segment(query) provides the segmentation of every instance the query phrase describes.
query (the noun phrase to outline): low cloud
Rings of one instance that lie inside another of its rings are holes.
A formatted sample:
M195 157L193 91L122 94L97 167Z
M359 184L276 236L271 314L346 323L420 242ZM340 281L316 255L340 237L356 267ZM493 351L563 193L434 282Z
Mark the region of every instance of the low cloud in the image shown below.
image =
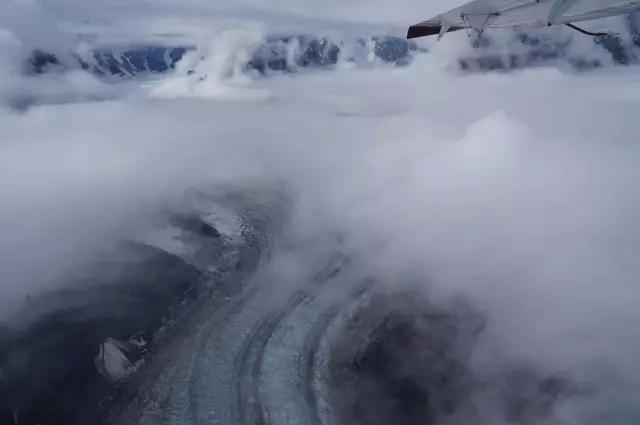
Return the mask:
M478 368L495 366L505 359L522 359L606 388L596 407L606 413L610 394L634 407L640 378L634 364L640 352L637 320L640 237L640 199L637 185L640 156L636 68L608 69L577 75L550 67L507 74L459 75L448 70L451 59L445 48L461 42L453 36L430 55L419 56L408 68L340 69L241 81L242 92L261 95L219 96L221 90L237 90L237 81L202 81L177 90L165 80L136 87L135 96L114 93L112 101L38 106L24 112L0 111L0 297L6 303L46 289L51 279L112 242L141 232L151 215L182 196L187 189L215 185L284 184L294 202L288 236L295 241L327 241L326 234L341 234L342 246L370 274L392 286L407 281L420 282L435 300L463 294L488 316L487 338L478 350ZM214 49L234 63L235 45L257 39L227 36ZM226 75L235 65L213 59L197 65L214 76ZM13 33L0 33L3 52L19 52L20 38ZM582 424L594 418L582 408L557 423ZM352 6L335 6L329 14L355 16Z

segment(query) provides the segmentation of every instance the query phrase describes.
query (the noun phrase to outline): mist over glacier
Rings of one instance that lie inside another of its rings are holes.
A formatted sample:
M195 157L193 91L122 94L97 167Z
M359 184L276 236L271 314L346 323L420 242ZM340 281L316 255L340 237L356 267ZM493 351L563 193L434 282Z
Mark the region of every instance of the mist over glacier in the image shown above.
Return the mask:
M374 59L364 67L338 61L327 69L273 74L261 79L244 69L253 52L283 21L297 31L311 21L314 28L358 36L364 30L394 30L452 5L404 2L250 2L212 5L206 2L95 2L96 10L108 10L101 22L86 2L60 0L53 2L10 2L0 7L0 109L0 306L7 321L34 296L64 286L65 278L121 240L141 238L153 230L159 212L179 203L189 190L216 187L272 187L285 191L292 206L284 233L288 240L332 251L335 240L326 235L339 235L341 250L357 260L360 274L371 276L391 289L412 283L437 303L462 295L488 318L471 367L479 376L488 375L508 364L522 362L575 379L592 395L558 404L547 424L626 424L640 413L640 372L635 362L640 354L639 316L640 192L637 187L640 165L640 85L637 66L607 66L588 72L550 66L500 73L462 73L450 66L456 58L471 51L464 34L453 34L400 68ZM96 38L122 35L157 40L168 18L195 46L169 73L117 82L76 69L56 70L41 76L25 75L22 65L35 48L46 48L62 56L87 47L85 38L79 44L67 28L90 27ZM308 268L303 254L278 258L282 292L296 291L296 272ZM601 47L575 41L573 50L588 58L603 55ZM16 97L17 92L36 99L26 110L2 102ZM196 19L200 22L193 36L175 16ZM28 28L34 22L46 23L47 33Z

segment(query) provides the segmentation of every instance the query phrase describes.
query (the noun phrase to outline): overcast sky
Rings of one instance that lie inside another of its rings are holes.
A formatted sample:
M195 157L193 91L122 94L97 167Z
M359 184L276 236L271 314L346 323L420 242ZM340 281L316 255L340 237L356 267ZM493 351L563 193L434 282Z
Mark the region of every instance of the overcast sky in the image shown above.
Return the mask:
M437 0L433 1L401 0L392 2L381 0L322 1L300 0L218 0L214 1L200 0L51 0L47 1L31 0L6 0L0 7L0 24L22 34L25 39L36 38L43 42L52 43L50 32L56 28L111 34L123 37L129 41L138 41L143 34L179 34L189 36L197 36L217 29L234 27L251 23L260 25L272 31L285 31L291 28L299 32L312 32L330 29L361 33L373 30L403 34L408 26L439 13L445 9L463 3L458 1ZM37 22L38 31L31 30Z

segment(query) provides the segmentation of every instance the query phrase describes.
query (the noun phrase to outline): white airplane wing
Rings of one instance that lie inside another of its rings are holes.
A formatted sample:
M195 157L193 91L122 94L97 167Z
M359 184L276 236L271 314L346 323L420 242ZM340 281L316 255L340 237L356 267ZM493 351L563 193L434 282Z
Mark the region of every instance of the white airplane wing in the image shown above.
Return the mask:
M440 39L447 32L463 29L471 30L480 36L486 28L529 28L542 27L559 24L564 24L631 13L640 9L640 0L474 0L459 7L438 15L433 18L410 27L407 37L414 38L431 35L438 35Z

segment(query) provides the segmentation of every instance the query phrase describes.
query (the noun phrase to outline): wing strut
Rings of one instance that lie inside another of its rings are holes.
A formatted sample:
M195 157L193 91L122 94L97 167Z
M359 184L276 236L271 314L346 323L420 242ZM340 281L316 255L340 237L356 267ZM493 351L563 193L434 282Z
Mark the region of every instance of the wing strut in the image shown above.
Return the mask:
M569 23L564 24L568 27L573 29L583 34L598 37L612 35L608 32L592 32L579 27L575 25L570 23Z

